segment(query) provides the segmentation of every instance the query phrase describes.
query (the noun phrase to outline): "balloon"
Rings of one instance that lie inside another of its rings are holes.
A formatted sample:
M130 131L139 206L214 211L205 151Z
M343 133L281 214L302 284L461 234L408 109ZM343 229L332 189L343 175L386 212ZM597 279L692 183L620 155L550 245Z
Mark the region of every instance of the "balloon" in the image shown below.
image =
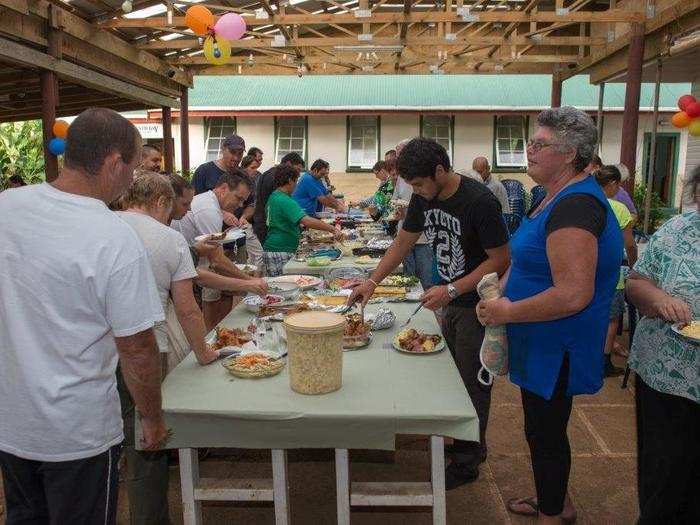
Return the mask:
M65 139L67 135L69 124L62 120L58 120L54 122L52 129L54 136L61 139Z
M696 118L690 123L688 127L688 131L691 136L699 137L700 135L700 118Z
M692 103L696 102L696 100L694 96L690 95L682 95L678 100L678 106L682 111L686 110L688 105Z
M48 145L48 148L50 153L56 156L63 155L65 148L65 140L61 138L52 138Z
M683 111L675 113L671 119L672 125L677 128L684 128L690 124L691 120L689 116Z
M197 35L205 35L215 26L215 17L206 7L199 5L195 5L188 8L185 15L185 24Z
M210 36L206 38L203 45L204 55L213 65L222 65L228 63L231 57L231 47L229 41L220 37L215 38Z
M219 18L214 27L215 34L229 40L238 40L243 36L246 30L246 25L243 17L236 13L228 13Z
M691 102L693 103L688 104L685 109L686 114L691 118L693 118L700 117L700 103L696 102Z

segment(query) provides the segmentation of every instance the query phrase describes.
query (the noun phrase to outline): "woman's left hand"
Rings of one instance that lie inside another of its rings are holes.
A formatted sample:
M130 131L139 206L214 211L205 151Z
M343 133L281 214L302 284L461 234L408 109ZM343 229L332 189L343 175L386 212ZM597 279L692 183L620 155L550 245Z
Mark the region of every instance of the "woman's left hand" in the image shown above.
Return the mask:
M512 304L510 300L506 298L498 298L500 299L484 300L479 302L476 309L478 318L482 325L486 326L493 325L500 325L508 323L510 319L510 309Z

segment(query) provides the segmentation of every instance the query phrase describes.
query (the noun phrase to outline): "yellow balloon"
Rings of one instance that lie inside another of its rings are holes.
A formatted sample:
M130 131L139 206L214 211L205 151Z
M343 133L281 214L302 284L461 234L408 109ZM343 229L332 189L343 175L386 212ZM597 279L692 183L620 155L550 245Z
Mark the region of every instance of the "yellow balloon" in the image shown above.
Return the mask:
M230 42L222 38L218 37L215 39L212 37L207 37L204 42L203 47L204 55L213 65L223 65L229 62L231 55L231 47Z
M691 136L696 136L696 137L700 136L700 117L693 119L689 125L688 126L688 131Z

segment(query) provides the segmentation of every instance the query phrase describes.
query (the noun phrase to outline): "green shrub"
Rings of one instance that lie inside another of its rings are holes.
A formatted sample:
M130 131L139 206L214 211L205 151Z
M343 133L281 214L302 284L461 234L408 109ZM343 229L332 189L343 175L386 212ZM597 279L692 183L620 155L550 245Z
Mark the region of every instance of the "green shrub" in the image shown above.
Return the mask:
M666 205L657 192L652 191L651 196L649 218L649 234L653 233L660 224L659 223L664 216L663 211ZM637 229L642 230L644 223L645 198L646 190L646 183L640 182L635 185L633 197L633 201L638 212Z
M8 178L15 174L20 175L26 183L31 184L45 180L44 167L42 126L40 121L27 121L23 122L5 123L0 124L0 187L6 187Z

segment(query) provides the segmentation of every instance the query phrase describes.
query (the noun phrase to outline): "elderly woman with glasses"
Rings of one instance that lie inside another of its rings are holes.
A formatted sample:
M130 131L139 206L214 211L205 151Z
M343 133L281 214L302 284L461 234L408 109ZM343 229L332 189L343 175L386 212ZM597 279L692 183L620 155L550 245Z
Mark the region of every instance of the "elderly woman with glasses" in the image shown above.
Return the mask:
M593 156L597 141L596 127L588 115L572 107L547 109L538 116L535 134L527 144L528 174L548 192L543 201L526 216L511 240L512 265L502 280L503 298L481 302L476 309L484 325L506 325L509 351L510 380L521 388L525 432L531 455L537 498L516 498L508 502L509 511L517 514L538 515L538 524L573 523L577 514L566 492L572 457L566 431L574 394L595 394L603 385L604 350L609 313L618 278L622 255L622 238L618 224L603 192L594 178L585 172Z

